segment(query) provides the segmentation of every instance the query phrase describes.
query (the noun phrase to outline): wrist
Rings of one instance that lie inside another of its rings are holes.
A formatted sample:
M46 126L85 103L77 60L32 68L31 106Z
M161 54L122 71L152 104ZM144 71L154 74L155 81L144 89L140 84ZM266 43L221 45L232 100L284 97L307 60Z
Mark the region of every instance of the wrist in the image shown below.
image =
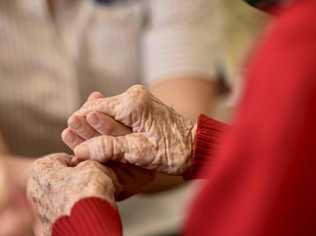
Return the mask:
M81 193L74 197L71 197L68 202L63 204L63 203L58 204L58 206L62 206L63 207L58 210L56 207L55 215L49 221L54 222L58 219L65 216L70 216L74 208L78 203L87 199L99 199L104 201L108 203L113 209L117 209L118 208L114 198L114 193L113 196L105 196L103 193L95 191L85 191L85 190L81 192Z
M65 215L69 215L71 211L71 210L76 203L84 199L91 198L98 198L104 200L114 208L117 209L117 207L115 195L119 187L112 179L106 182L104 178L98 182L91 182L81 189L81 191L72 197L70 192L69 196L70 194L69 202L65 208L65 212L64 213Z
M192 159L191 157L192 164L190 169L183 175L185 179L190 179L194 178L201 177L201 170L207 161L211 160L215 155L220 138L227 127L227 125L221 122L208 117L204 115L200 115L195 132L195 138L193 139L192 154Z
M187 138L186 142L187 148L183 154L182 155L184 156L183 163L181 163L181 170L178 174L183 175L188 172L192 168L193 164L194 148L195 138L197 130L197 125L196 121L195 123L190 120L191 121L187 122L186 127L188 132L187 134Z
M191 150L190 154L191 152L190 159L190 168L187 169L190 169L191 168L193 164L194 152L194 148L195 144L196 134L198 127L198 122L196 121L193 125L193 127L191 129L191 140L190 144Z
M197 130L198 124L196 121L191 131L192 140L191 143L191 148L193 151L195 140Z

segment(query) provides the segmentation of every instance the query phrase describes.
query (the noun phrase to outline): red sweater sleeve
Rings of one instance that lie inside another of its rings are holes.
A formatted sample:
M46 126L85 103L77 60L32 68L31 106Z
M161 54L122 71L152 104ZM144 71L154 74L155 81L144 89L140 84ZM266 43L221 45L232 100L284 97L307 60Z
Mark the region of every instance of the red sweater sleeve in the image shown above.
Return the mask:
M122 236L122 227L119 214L117 210L112 207L108 202L102 199L98 198L88 198L78 201L73 207L70 216L64 216L58 219L54 224L52 230L52 236Z
M230 128L226 132L217 154L208 168L208 178L193 204L190 216L186 225L186 235L243 236L311 236L316 235L316 134L316 13L316 0L296 0L294 4L280 14L270 27L254 56L248 68L247 83L241 103Z
M184 179L204 178L203 171L202 173L203 167L207 166L207 163L212 162L212 157L214 157L220 138L224 132L227 128L227 125L221 122L208 117L204 115L200 115L197 124L197 129L194 143L193 152L193 164L191 168L184 175Z

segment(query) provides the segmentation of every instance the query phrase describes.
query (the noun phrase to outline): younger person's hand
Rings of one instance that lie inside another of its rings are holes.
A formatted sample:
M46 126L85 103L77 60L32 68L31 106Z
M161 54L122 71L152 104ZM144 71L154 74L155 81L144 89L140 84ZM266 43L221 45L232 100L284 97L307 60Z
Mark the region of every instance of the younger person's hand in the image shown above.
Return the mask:
M5 156L3 155L0 159L0 174L2 177L4 182L0 184L0 196L0 235L20 236L21 235L29 236L33 235L32 231L32 225L35 220L34 214L29 205L27 201L26 194L26 188L28 169L32 162L31 160L25 160L11 156Z

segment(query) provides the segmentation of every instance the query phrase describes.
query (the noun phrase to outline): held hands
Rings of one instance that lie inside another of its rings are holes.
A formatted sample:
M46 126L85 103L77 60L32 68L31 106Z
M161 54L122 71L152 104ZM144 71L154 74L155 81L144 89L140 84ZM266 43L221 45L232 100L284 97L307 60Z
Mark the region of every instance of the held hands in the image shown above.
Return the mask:
M50 234L52 224L57 218L69 214L74 204L81 199L88 197L99 197L109 202L112 206L116 207L115 201L124 199L139 192L155 178L153 172L147 170L156 170L166 174L180 175L190 168L192 162L191 158L195 127L193 123L177 114L173 109L163 104L141 86L134 86L124 93L115 97L105 98L100 93L93 93L82 107L69 118L69 126L62 134L62 139L75 152L76 158L65 154L55 154L47 156L35 162L28 187L28 195L39 216L45 236ZM106 166L98 162L106 162Z
M114 120L110 117L102 113L94 112L95 113L90 113L86 116L73 116L68 121L69 127L62 132L62 138L66 145L73 150L78 145L89 139L103 135L119 136L131 133L131 129ZM142 191L146 187L155 179L155 172L151 171L132 165L114 162L109 162L105 165L111 168L117 176L123 189L116 195L116 200L123 200ZM97 99L104 98L102 94L95 92L90 95L87 101L83 106L90 102L96 101ZM80 161L74 158L72 163L76 164Z
M121 135L125 132L120 132L116 135L109 134L100 136L95 135L93 129L84 134L80 128L77 131L78 136L72 140L74 143L66 142L70 147L74 148L75 155L82 160L90 159L102 162L114 161L124 163L131 164L151 170L156 170L163 173L176 175L180 175L190 168L193 142L195 133L195 125L190 121L185 119L174 111L171 107L166 106L141 86L137 85L131 88L126 92L118 96L106 98L96 94L92 94L86 103L76 112L70 117L69 122L71 128L73 120L78 120L84 121L85 117L90 124L94 124L92 115L108 115L107 119L111 119L110 117L131 129L132 133ZM98 127L94 126L95 130L101 133L108 126L102 126L100 122ZM73 132L77 127L73 127L72 129L65 132ZM66 134L64 133L63 136L65 141ZM87 141L83 142L84 139L88 139Z

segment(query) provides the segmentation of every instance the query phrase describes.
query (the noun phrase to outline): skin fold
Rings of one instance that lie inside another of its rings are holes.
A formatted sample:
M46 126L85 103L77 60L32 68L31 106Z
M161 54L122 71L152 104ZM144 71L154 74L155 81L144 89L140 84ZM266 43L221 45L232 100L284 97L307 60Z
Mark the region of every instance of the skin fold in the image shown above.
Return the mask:
M130 127L133 133L125 136L116 137L103 135L89 140L81 144L75 148L75 155L82 160L91 159L103 162L114 160L123 163L128 163L148 169L152 169L167 174L180 175L186 171L191 165L191 158L192 148L195 132L195 126L193 122L184 118L177 113L170 107L165 105L150 93L141 85L136 85L123 94L109 98L104 98L90 99L69 119L71 120L79 116L85 116L92 112L102 112L112 117L126 126ZM170 136L170 130L174 132Z

